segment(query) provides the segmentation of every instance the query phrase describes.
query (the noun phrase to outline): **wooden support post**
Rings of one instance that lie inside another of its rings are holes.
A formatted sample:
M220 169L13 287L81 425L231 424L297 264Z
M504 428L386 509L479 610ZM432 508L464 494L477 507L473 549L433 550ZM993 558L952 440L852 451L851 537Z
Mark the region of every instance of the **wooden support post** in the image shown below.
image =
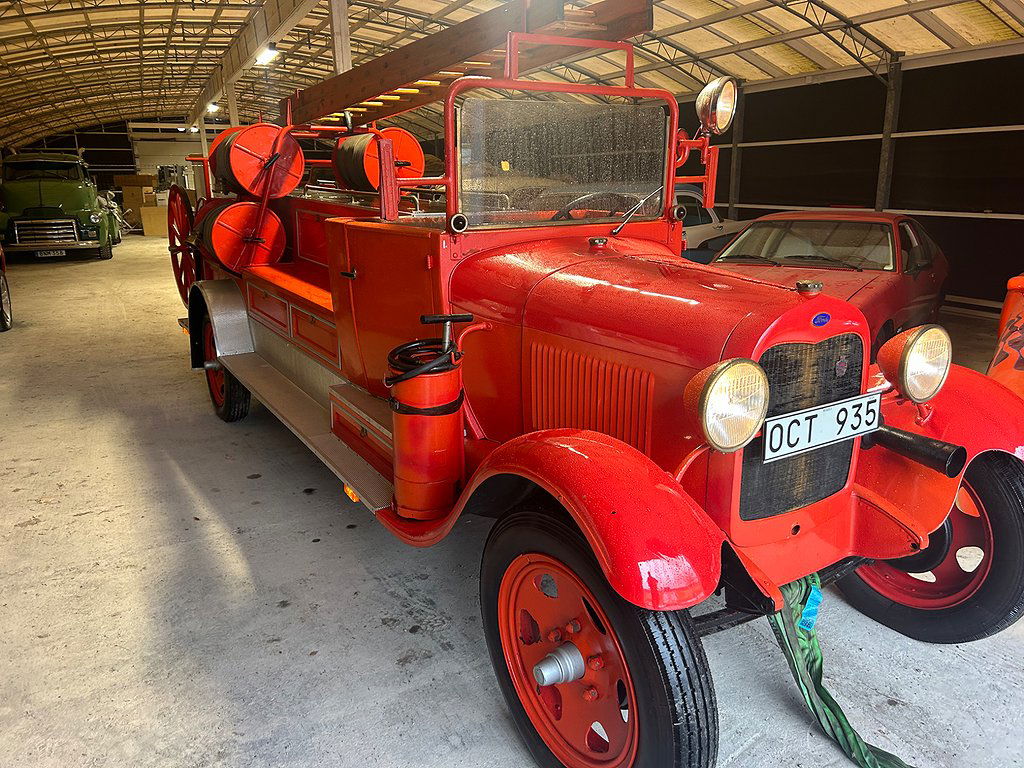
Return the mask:
M350 38L350 24L348 16L348 0L329 0L329 8L331 24L335 74L339 74L352 69L352 58Z
M229 119L232 126L237 126L241 124L237 103L236 86L236 82L228 82L225 86L225 93L227 102Z
M894 158L894 140L892 135L898 128L902 87L902 63L898 53L890 65L887 77L887 88L876 193L875 210L881 211L889 207L891 193Z
M729 197L728 218L735 220L739 218L738 209L740 198L742 147L744 128L744 105L745 97L740 89L737 94L736 111L732 128L732 141L730 159Z
M205 120L201 116L198 121L199 134L202 151L202 155L205 157L209 157L209 149L206 132Z

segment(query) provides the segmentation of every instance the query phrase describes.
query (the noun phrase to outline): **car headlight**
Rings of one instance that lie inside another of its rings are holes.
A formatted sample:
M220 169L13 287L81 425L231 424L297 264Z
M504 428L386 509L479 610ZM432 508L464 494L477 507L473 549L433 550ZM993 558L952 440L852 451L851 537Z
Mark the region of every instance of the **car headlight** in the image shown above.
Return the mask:
M923 403L931 399L940 391L948 376L952 359L952 346L948 333L939 325L925 325L898 334L883 345L877 355L878 365L887 379L896 384L901 394L916 403Z
M752 360L736 358L708 367L696 375L687 385L686 402L697 411L701 428L710 446L716 450L727 453L737 451L749 443L761 428L767 413L769 398L769 384L764 370Z
M101 215L97 213L93 213L89 215L89 220L94 224L98 224L101 220Z

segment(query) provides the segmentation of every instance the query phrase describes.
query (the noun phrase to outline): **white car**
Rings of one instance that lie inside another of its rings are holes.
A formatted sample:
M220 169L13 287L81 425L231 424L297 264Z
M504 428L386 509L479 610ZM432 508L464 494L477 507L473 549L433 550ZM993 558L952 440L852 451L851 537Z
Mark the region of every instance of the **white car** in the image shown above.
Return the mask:
M684 206L686 210L684 220L684 234L686 246L680 255L693 261L706 264L745 226L747 222L719 218L714 209L705 209L702 204L703 196L701 189L697 186L688 184L677 184L675 188L676 204Z

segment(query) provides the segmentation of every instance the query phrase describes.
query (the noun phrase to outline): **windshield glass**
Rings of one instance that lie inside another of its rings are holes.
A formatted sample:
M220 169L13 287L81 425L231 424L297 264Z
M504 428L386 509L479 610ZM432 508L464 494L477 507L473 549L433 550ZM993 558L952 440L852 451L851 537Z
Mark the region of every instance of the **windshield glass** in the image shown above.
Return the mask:
M854 269L893 271L895 267L891 226L884 223L874 222L812 220L768 220L754 223L745 230L717 257L716 261L740 261L815 264L824 267L846 267Z
M566 100L549 101L468 96L459 109L459 159L460 207L472 226L520 226L585 219L589 221L616 221L643 200L633 219L656 219L663 211L662 190L665 175L668 121L664 107L626 103L592 104Z
M6 162L3 167L3 181L12 181L34 179L81 180L82 176L80 165L73 162L47 161L22 161L18 162Z

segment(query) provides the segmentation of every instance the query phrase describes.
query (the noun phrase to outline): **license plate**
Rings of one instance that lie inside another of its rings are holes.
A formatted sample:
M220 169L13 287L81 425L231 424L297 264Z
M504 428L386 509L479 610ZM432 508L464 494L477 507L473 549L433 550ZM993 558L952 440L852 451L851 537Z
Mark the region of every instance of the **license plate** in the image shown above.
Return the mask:
M44 250L42 251L37 251L37 256L41 258L57 258L66 256L66 250Z
M767 419L764 426L764 462L768 463L789 456L799 454L874 431L879 425L880 393L859 396Z

